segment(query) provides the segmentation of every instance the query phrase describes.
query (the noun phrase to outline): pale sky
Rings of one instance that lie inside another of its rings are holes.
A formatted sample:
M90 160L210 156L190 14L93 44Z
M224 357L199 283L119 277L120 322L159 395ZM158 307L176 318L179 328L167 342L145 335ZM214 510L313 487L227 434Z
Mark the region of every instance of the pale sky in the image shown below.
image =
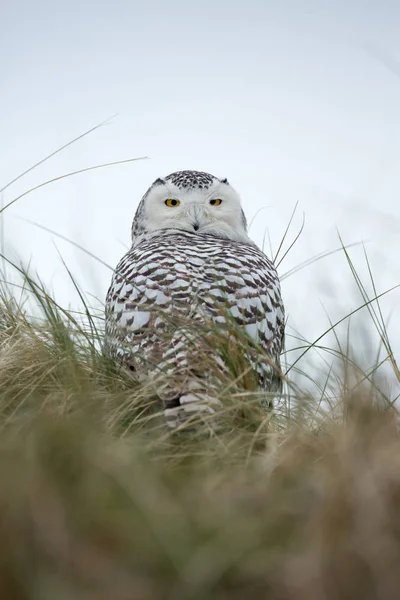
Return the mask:
M306 223L301 239L279 267L281 275L311 256L338 247L338 229L346 244L365 240L379 293L399 282L400 196L400 3L394 0L359 0L205 1L196 3L171 1L62 2L13 0L0 6L0 187L55 149L114 114L113 121L62 152L7 189L2 200L7 203L22 192L53 177L95 164L148 155L149 160L90 172L52 184L25 197L8 209L3 220L7 254L30 262L66 306L78 304L53 241L86 291L104 299L111 275L106 268L50 234L18 219L27 218L70 238L114 267L128 245L131 220L140 198L155 178L183 168L203 170L228 179L241 195L249 221L262 207L249 232L260 246L267 228L275 251L296 202L300 202L289 239L294 238L305 212ZM311 341L328 326L323 306L335 321L360 303L342 252L283 280L282 287L290 324ZM399 338L399 292L393 292L383 304L395 338ZM350 253L363 274L363 249L358 247Z

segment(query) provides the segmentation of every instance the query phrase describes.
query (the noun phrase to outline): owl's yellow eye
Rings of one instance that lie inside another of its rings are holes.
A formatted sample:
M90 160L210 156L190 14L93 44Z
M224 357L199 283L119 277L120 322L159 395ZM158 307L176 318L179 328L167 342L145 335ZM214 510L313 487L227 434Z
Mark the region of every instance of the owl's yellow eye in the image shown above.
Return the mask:
M180 201L176 199L166 199L165 202L166 206L171 207L175 207L180 205Z
M222 202L222 200L220 199L212 199L211 201L210 199L210 204L216 206L220 205Z

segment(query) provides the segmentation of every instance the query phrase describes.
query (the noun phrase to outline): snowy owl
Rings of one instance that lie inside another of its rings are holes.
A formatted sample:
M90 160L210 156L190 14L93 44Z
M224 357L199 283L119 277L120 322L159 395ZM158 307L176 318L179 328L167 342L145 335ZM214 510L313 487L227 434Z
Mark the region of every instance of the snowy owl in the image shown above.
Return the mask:
M284 310L277 272L273 264L248 236L246 219L239 195L227 181L204 172L185 170L157 179L146 192L138 206L131 229L132 246L116 267L106 299L106 331L105 348L108 355L132 370L137 378L154 384L157 395L162 400L167 423L172 429L199 415L213 413L219 403L215 374L205 374L203 357L212 355L212 362L222 373L226 367L226 357L212 341L213 332L229 330L229 347L236 347L231 336L243 343L246 366L254 375L258 390L276 393L281 389L280 360L284 337Z

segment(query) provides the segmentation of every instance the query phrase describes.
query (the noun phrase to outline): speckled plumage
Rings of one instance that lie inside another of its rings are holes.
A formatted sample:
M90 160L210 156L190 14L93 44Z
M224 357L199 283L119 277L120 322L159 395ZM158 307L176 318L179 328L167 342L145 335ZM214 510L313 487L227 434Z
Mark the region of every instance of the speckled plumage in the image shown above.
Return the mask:
M279 390L279 359L284 339L284 312L278 276L272 262L247 236L246 221L237 195L226 179L221 180L203 172L183 171L155 181L139 204L132 227L132 247L117 265L106 300L106 345L108 353L130 367L142 378L154 378L161 372L170 377L170 382L159 387L158 392L164 403L168 423L174 427L200 407L213 411L204 398L212 399L217 393L210 392L210 383L202 372L199 377L196 369L203 351L210 353L210 344L202 344L206 326L216 327L232 331L231 322L256 343L246 346L246 356L257 375L260 390L275 391ZM167 197L177 198L182 206L164 209ZM215 361L224 369L223 361L215 348ZM221 210L209 202L221 197ZM263 349L265 356L260 360L257 344ZM199 334L196 340L195 332L197 327Z

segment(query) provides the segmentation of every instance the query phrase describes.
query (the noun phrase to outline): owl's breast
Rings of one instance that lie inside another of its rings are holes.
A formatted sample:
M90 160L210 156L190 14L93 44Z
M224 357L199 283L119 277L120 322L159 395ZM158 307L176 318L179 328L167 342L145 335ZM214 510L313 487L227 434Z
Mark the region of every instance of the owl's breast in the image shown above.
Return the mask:
M266 256L253 245L223 240L209 236L194 236L190 234L177 234L153 239L131 250L118 265L112 287L109 292L108 303L120 325L133 331L141 330L149 325L158 327L163 325L163 313L174 313L224 324L229 314L237 324L243 326L251 337L266 343L273 337L283 318L283 310L280 295L279 283L275 269Z

